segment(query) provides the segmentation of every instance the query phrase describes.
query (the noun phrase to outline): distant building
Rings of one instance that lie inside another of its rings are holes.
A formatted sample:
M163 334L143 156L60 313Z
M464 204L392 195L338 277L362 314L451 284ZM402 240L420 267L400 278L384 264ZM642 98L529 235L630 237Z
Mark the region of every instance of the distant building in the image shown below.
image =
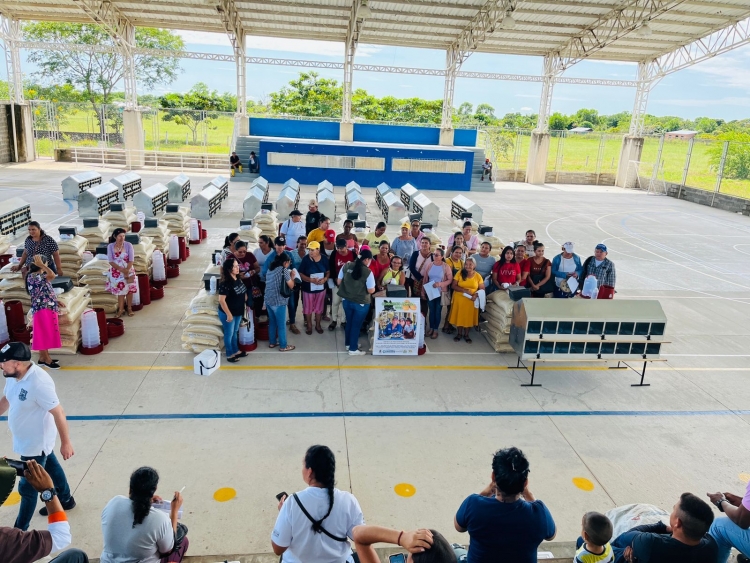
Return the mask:
M569 130L569 133L581 134L588 133L593 131L593 129L588 127L576 127Z
M665 140L689 140L695 137L700 131L686 130L679 130L665 133Z

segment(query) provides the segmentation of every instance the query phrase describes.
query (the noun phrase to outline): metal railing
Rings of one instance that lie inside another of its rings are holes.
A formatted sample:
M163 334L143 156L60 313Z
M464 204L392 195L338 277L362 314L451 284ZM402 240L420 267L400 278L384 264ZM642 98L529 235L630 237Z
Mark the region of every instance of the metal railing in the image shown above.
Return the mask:
M207 171L226 170L228 166L228 158L224 155L201 153L185 153L154 151L142 151L111 148L87 147L72 147L67 150L75 163L83 162L100 164L104 166L120 166L126 169L150 169L157 170L161 169L180 170L200 170Z

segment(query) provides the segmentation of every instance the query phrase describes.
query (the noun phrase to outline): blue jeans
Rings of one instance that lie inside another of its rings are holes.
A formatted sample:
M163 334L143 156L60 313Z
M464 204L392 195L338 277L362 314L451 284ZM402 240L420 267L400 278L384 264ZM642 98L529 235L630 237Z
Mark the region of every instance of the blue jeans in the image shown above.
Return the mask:
M52 479L60 501L63 506L68 505L72 498L69 486L64 472L54 453L50 451L50 454L30 457L21 456L22 461L34 460L45 469ZM18 515L14 527L26 531L28 528L35 511L39 494L23 476L19 481L18 491L21 496L21 501Z
M295 288L290 296L287 304L290 324L295 324L296 315L298 302L299 302L300 294L299 289Z
M727 517L721 517L714 520L708 533L716 540L718 547L718 552L717 563L726 563L729 557L731 548L734 547L745 556L750 556L750 529L744 530L734 523Z
M89 560L86 554L82 551L78 549L70 549L60 553L57 557L53 559L50 563L88 563Z
M277 306L271 306L267 304L267 308L269 321L269 344L279 344L281 348L287 348L286 331L286 311L287 305ZM278 343L277 340L277 332L278 334Z
M227 358L231 357L239 353L238 336L239 328L242 317L241 315L233 315L232 321L228 321L226 315L223 310L219 309L219 318L222 324L224 336L225 352Z
M429 323L430 329L435 331L439 330L441 319L442 312L441 297L436 298L428 302L429 318Z
M358 342L360 330L363 324L369 310L369 304L361 304L355 303L343 298L343 307L346 320L345 335L345 344L350 351L358 351Z

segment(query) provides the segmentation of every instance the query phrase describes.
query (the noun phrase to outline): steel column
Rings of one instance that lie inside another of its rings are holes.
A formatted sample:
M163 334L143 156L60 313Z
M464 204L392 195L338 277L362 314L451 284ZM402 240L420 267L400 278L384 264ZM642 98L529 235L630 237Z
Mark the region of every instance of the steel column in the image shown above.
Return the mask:
M364 18L360 9L367 4L366 0L353 0L347 30L343 68L344 74L343 85L342 108L342 123L352 123L352 105L353 83L354 62L359 40L359 36L364 23Z
M3 37L8 81L9 95L10 101L16 104L24 104L24 99L23 82L20 55L19 43L22 37L20 27L20 22L15 19L0 15L0 31Z
M556 80L561 73L562 62L558 55L547 54L544 58L544 69L543 84L540 101L536 131L540 133L547 133L549 129L549 118L551 114L551 107L553 91Z
M638 65L636 92L629 130L629 135L633 137L639 137L643 135L644 127L644 123L647 107L649 94L652 86L652 82L649 78L648 73L649 68L647 62L640 62Z
M123 59L123 76L125 95L125 110L134 110L138 108L136 71L133 49L135 45L135 27L128 22L125 28L125 36L121 44L120 52Z

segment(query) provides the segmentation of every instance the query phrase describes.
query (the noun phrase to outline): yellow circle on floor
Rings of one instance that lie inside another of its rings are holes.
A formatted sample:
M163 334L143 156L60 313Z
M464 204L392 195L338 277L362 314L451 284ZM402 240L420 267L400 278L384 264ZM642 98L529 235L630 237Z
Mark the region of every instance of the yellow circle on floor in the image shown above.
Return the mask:
M742 482L746 483L750 482L750 473L741 473L739 474L739 478Z
M404 497L411 497L416 493L416 489L413 485L405 483L400 483L394 486L394 490L397 495Z
M227 487L221 488L215 491L213 498L218 502L226 502L231 500L236 497L236 490L232 488Z
M593 491L595 487L594 483L587 478L579 477L574 477L572 480L573 484L578 488L584 491Z
M19 493L15 491L13 491L2 506L10 506L15 505L20 503L21 499L21 497Z

